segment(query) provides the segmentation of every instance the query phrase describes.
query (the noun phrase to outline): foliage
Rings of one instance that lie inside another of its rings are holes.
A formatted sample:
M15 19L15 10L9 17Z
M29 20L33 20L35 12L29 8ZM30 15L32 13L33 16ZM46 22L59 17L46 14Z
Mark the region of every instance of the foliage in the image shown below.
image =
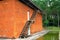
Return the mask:
M54 26L58 26L58 21L60 26L60 0L32 0L33 3L36 4L37 7L43 10L43 22L46 27L46 24L50 26L54 25ZM47 23L47 21L48 21L48 22ZM50 25L50 24L51 24L52 25Z

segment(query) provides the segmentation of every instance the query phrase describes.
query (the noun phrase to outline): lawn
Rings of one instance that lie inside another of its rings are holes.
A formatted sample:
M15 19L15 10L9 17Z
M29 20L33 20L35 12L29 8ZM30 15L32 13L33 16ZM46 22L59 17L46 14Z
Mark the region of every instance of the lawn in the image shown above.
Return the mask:
M50 30L47 34L43 36L38 38L37 40L59 40L60 36L59 37L60 32L59 34L60 30L60 28L59 27L49 26L50 27L45 27L46 30Z
M60 27L48 26L50 27L45 27L46 30L55 31L60 31Z

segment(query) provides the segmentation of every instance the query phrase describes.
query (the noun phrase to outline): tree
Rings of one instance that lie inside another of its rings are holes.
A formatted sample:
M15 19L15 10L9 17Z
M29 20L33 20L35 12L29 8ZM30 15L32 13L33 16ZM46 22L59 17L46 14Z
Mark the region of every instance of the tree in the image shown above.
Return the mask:
M57 25L59 28L60 24L60 0L37 0L35 1L33 0L33 3L37 5L35 6L37 6L43 10L43 22L47 21L47 20L50 21L50 19L55 26ZM54 18L49 18L52 17ZM38 6L38 4L39 4L39 5ZM52 16L51 17L51 15L52 15ZM48 22L48 23L49 23L50 22Z

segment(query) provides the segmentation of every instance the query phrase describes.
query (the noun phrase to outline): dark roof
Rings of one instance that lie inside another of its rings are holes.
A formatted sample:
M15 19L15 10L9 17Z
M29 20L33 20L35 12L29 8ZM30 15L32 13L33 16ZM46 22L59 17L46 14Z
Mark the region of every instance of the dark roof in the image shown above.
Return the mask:
M35 10L39 10L41 12L43 11L40 9L29 0L18 0L20 1L27 5L33 9Z

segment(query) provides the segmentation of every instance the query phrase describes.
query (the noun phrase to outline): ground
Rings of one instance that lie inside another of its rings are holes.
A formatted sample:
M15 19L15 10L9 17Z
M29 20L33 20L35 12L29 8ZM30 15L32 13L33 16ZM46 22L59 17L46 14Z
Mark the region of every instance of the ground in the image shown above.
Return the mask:
M60 27L50 26L49 27L45 27L46 30L55 31L60 31Z
M49 30L49 32L45 35L41 37L40 37L36 40L60 40L60 28L59 27L51 26L49 27L45 27L46 30Z

